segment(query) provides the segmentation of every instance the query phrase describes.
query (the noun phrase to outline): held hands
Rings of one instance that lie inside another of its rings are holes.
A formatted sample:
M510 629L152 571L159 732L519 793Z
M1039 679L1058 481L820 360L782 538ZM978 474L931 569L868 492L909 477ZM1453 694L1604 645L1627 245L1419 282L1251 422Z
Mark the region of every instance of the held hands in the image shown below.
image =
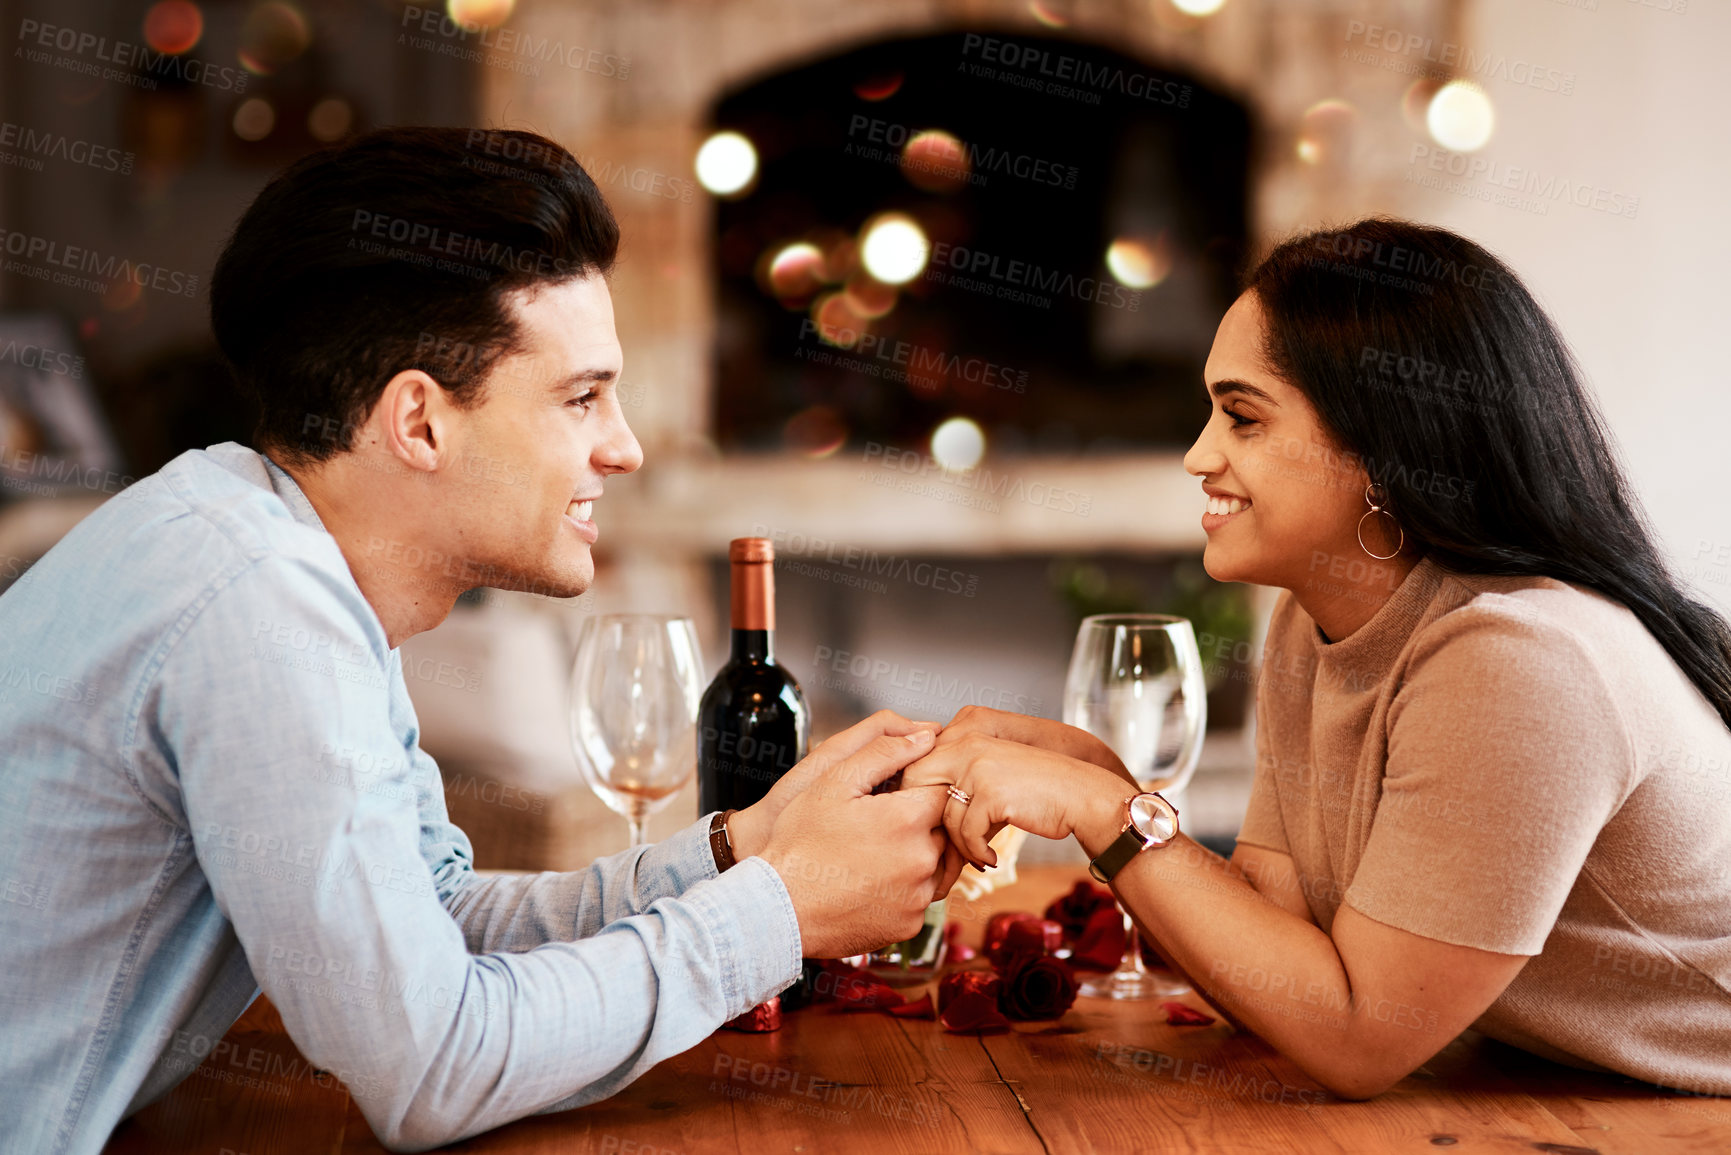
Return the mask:
M1052 720L969 704L958 711L939 736L938 747L972 736L996 738L1043 749L1107 769L1131 786L1140 789L1116 753L1100 739L1084 730Z
M944 788L942 820L951 841L978 870L996 864L997 854L987 843L1007 823L1039 836L1060 840L1075 834L1091 856L1103 849L1121 829L1124 799L1141 789L1106 745L1082 730L1047 720L971 706L963 708L939 736L931 752L907 768L902 788ZM946 793L950 784L969 797L965 804Z
M738 858L758 853L780 874L795 908L806 958L843 957L914 936L923 925L926 906L949 891L960 871L963 860L946 835L942 819L946 793L936 785L873 796L876 786L934 748L935 726L910 722L889 711L881 711L819 745L772 789L762 802L736 815L730 825Z
M1113 752L1096 737L1061 723L968 705L942 729L883 710L822 743L781 779L761 802L734 815L728 827L737 858L760 855L779 872L794 904L806 957L842 957L912 937L922 927L926 906L949 892L965 860L982 869L998 861L988 842L1006 823L1054 840L1075 834L1091 856L1115 838L1122 823L1124 799L1140 789ZM899 775L900 790L874 796L873 788ZM970 797L966 806L948 795L951 784Z

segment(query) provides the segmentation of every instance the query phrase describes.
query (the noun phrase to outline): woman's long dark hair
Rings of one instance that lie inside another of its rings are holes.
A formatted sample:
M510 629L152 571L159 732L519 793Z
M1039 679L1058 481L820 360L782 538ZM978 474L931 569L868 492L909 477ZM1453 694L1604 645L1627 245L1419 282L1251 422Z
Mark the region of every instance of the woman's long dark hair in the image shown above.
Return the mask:
M1656 547L1648 524L1614 455L1610 435L1561 336L1518 277L1487 250L1447 230L1377 217L1337 230L1316 231L1281 243L1248 280L1266 317L1266 357L1274 371L1309 397L1323 424L1390 494L1389 511L1438 563L1456 571L1497 575L1541 575L1593 589L1629 607L1724 719L1731 726L1731 629L1720 615L1685 594Z

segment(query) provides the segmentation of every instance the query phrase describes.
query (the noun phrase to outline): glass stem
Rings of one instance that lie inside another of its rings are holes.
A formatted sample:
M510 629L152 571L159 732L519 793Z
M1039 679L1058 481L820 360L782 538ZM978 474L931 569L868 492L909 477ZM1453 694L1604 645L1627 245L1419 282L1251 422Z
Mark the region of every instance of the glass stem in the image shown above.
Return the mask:
M1124 918L1126 929L1126 954L1120 969L1141 976L1146 975L1147 971L1140 948L1139 933L1132 919L1126 911Z
M627 816L630 829L630 846L634 848L648 844L647 825L648 814L646 808L636 808Z

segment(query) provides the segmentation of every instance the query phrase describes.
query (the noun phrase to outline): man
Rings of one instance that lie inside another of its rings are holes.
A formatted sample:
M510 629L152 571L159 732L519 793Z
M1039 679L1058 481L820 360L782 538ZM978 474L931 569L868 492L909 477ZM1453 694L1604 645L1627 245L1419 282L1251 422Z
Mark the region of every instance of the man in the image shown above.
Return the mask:
M98 1152L118 1121L186 1077L262 987L308 1060L343 1079L381 1140L396 1150L437 1146L524 1115L599 1100L795 980L802 956L842 956L911 935L961 867L941 828L942 789L869 793L933 744L933 727L881 713L824 743L758 805L735 815L713 850L711 815L660 845L619 854L573 874L476 878L466 837L447 821L437 768L422 750L396 647L442 621L463 589L480 584L574 597L593 580L594 508L608 476L637 470L643 457L614 396L622 365L606 282L619 232L597 188L564 149L529 133L397 128L303 160L271 182L239 222L211 281L216 340L262 406L257 452L231 443L185 454L104 505L0 597L0 1022L0 1108L7 1151Z

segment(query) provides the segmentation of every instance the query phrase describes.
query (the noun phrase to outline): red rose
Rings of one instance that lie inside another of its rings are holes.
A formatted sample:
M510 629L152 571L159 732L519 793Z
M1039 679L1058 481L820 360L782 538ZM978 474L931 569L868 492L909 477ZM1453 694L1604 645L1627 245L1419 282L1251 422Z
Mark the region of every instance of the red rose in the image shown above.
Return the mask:
M1063 927L1065 940L1073 942L1080 936L1097 910L1115 905L1115 901L1111 891L1094 885L1086 880L1076 882L1072 890L1049 905L1044 912L1044 917L1057 922Z
M1064 961L1051 956L1029 958L1007 976L999 1003L1003 1011L1011 1019L1027 1021L1058 1019L1074 1004L1079 986L1071 969Z
M1000 950L1006 933L1011 925L1020 920L1038 917L1029 912L1016 911L994 914L988 921L983 941L983 952L990 959Z
M1018 963L1027 959L1051 954L1062 946L1062 928L1057 922L1032 916L1024 916L1013 921L1003 929L1001 940L988 954L993 966L1005 973L1015 969Z

